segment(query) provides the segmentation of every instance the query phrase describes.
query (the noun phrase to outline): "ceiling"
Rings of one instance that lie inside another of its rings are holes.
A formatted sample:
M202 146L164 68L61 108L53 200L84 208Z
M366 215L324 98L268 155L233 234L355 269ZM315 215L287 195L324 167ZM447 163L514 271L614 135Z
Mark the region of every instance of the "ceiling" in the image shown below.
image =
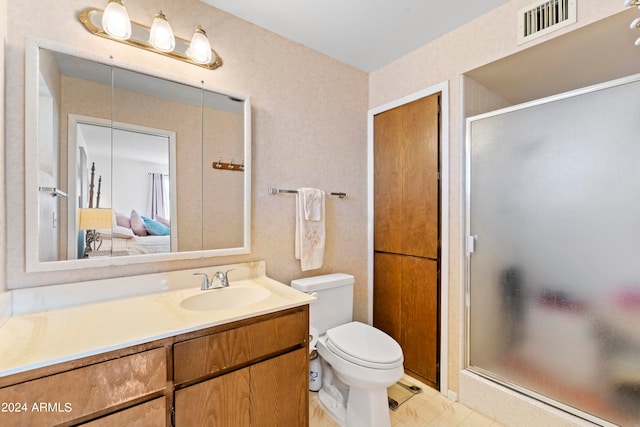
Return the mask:
M391 62L450 31L503 4L509 0L497 0L467 1L462 4L456 1L443 0L305 0L200 0L208 4L338 60L366 72L371 72Z
M629 23L639 16L637 8L627 8L616 14L591 24L468 72L466 74L481 83L512 104L517 104L635 74L640 72L640 48L634 45L639 33L629 29Z
M108 159L112 158L122 158L147 163L167 165L169 156L169 142L166 136L114 128L112 136L112 129L108 126L104 126L85 123L78 123L78 130L86 144L87 150L91 156L96 156ZM113 147L112 140L117 143L117 147Z

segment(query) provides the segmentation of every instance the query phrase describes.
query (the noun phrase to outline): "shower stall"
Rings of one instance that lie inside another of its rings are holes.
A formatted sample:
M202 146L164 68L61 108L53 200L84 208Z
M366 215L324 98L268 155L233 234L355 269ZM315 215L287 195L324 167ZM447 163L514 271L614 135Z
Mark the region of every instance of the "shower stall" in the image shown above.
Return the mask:
M634 76L488 113L467 119L466 164L467 294L466 369L597 424L631 426L640 424L640 77Z

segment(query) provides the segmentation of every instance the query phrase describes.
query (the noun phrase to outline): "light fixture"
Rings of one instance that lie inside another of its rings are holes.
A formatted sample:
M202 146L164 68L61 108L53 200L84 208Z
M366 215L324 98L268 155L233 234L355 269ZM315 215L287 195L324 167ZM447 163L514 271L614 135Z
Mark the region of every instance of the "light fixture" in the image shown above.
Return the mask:
M640 0L625 0L624 7L634 6L638 5L638 9L640 9ZM632 29L640 28L640 18L636 18L631 22L630 27ZM634 44L637 46L640 46L640 38L637 38Z
M157 49L163 52L172 52L175 48L175 38L171 27L165 15L159 10L154 19L150 31L149 42Z
M199 24L195 30L188 49L187 48L186 54L195 62L201 64L208 63L212 58L212 53L210 43L205 32Z
M131 23L127 12L122 0L110 0L102 16L102 26L105 32L111 36L119 40L126 40L130 38L132 32Z
M146 26L130 20L121 0L109 0L106 10L87 8L78 13L78 18L88 31L95 35L176 59L208 69L212 70L222 66L223 62L219 55L212 49L205 32L199 24L196 29L191 41L175 36L166 17L161 11L156 14L151 27Z
M113 210L106 208L78 208L78 229L87 231L85 254L89 251L98 251L102 243L102 240L97 229L110 229L112 226Z

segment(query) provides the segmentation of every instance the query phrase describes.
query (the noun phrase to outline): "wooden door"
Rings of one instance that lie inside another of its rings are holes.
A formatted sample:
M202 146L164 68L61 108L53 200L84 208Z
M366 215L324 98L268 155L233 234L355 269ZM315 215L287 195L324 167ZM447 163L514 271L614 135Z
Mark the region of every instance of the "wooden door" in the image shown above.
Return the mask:
M417 374L420 378L425 379L432 385L438 384L438 332L439 328L438 309L437 262L427 258L408 256L402 256L402 289L401 312L401 345L404 351L405 367L410 373Z
M402 261L400 255L393 254L382 252L374 252L374 289L373 322L374 326L388 334L399 343L401 343L401 327Z
M378 115L374 118L374 164L375 168L374 179L374 240L375 250L390 253L402 253L403 223L402 182L403 178L402 169L403 150L402 137L402 112L395 109Z
M438 386L439 344L439 252L440 200L439 159L440 136L439 93L378 114L374 119L374 310L374 326L386 332L399 342L403 349L406 371L433 386Z
M439 95L433 95L402 106L402 143L403 147L401 151L403 155L402 164L402 254L438 259L439 191L438 171L439 167L439 118L438 111Z

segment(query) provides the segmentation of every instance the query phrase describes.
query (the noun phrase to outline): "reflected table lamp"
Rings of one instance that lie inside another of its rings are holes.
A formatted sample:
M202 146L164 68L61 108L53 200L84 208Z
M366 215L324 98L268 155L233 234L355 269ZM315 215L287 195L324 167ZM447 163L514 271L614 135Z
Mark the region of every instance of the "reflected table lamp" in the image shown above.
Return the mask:
M102 243L100 235L96 230L99 229L110 229L112 226L112 209L108 208L80 208L78 211L78 228L81 230L87 230L85 253L85 257L89 251L98 251Z

